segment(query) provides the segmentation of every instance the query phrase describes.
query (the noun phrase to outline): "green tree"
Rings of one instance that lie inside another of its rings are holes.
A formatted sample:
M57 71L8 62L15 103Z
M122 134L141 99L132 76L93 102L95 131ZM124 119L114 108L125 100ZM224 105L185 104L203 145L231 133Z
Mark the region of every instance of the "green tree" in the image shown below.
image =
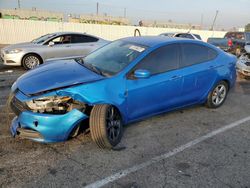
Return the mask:
M246 32L250 32L250 23L245 26L245 30Z

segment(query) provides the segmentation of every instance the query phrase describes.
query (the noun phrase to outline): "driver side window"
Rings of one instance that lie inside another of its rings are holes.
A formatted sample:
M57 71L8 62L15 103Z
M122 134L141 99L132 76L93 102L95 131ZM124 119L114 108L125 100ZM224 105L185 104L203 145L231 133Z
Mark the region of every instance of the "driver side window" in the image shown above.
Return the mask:
M180 52L180 48L178 44L171 44L159 48L155 50L149 54L138 64L134 70L142 69L147 70L152 74L150 75L158 74L177 69L179 68Z
M46 45L50 44L49 43L49 42L53 42L55 44L53 45L63 44L67 44L71 43L71 35L60 35L62 36L58 36L47 42Z

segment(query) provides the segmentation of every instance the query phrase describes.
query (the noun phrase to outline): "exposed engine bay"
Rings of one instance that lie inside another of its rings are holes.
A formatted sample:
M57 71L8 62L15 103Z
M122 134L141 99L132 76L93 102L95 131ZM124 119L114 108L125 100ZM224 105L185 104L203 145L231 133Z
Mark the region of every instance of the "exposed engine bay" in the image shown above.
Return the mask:
M26 102L27 106L29 107L31 111L37 113L56 114L64 114L72 110L73 109L77 109L83 112L86 108L86 106L84 103L77 101L73 100L71 97L63 96L52 96L50 97L46 97L33 100Z

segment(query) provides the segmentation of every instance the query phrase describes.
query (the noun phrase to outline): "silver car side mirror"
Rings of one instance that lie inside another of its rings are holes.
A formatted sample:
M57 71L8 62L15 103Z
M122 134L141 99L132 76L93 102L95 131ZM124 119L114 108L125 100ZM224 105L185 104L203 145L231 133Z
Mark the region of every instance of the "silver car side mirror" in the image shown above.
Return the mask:
M49 46L51 47L55 45L56 44L52 41L50 41L48 45Z

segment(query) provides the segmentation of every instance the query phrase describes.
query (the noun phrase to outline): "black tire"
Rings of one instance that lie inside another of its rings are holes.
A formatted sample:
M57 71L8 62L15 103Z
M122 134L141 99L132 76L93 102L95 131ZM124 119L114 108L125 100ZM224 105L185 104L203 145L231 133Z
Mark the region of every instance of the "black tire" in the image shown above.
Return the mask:
M227 83L228 82L222 81L221 81L217 83L213 88L209 94L207 99L206 106L209 108L217 108L221 106L225 101L228 93L229 87ZM219 88L224 89L218 93L217 93ZM218 103L216 103L217 99L215 98L218 98Z
M22 64L25 69L28 70L33 69L41 64L42 64L42 60L41 59L38 55L34 54L28 54L24 56L22 60Z
M117 145L120 141L122 137L123 132L123 128L122 119L118 109L111 105L108 105L104 104L102 105L98 105L94 106L91 112L90 117L90 131L92 139L99 147L103 149L106 148L110 149Z

